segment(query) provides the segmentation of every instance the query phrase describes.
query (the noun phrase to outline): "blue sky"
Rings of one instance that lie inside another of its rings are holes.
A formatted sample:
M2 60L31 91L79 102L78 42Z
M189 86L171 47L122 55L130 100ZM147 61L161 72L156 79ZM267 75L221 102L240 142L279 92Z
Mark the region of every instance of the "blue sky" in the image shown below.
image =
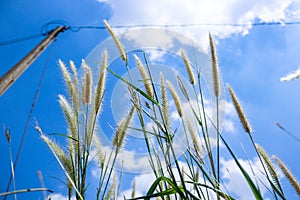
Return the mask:
M285 26L283 22L300 21L300 9L299 2L290 0L239 1L239 2L214 0L209 2L191 0L186 2L176 1L120 1L112 0L98 1L94 0L76 1L65 0L53 2L49 1L11 1L5 0L0 3L0 23L1 29L0 36L0 42L40 33L40 29L45 23L55 20L63 20L72 26L103 26L102 20L106 18L111 25L130 25L209 24L250 24L246 26L204 26L174 27L170 29L196 41L207 51L208 41L207 33L210 31L216 39L220 68L224 83L230 83L236 92L253 127L253 138L271 155L275 154L284 161L299 180L300 176L297 154L300 150L299 143L280 130L273 124L276 120L297 136L299 128L299 95L297 91L299 79L289 82L280 82L281 77L299 68L300 58L298 54L300 47L299 37L300 25ZM67 63L71 58L78 67L82 58L86 58L92 50L109 36L107 30L83 29L77 32L67 31L58 36L57 41L41 55L13 86L4 94L0 98L0 122L10 128L12 137L12 152L15 157L22 136L32 101L44 66L50 58L47 70L33 115L38 121L45 133L65 132L66 125L58 103L58 94L65 93L63 83L57 63L59 58ZM34 128L35 122L31 119L20 159L16 171L16 184L18 189L40 187L40 183L37 176L37 170L42 170L46 186L60 194L66 194L61 183L53 177L63 177L63 173L47 147L41 140ZM248 158L255 163L255 155L251 148L247 135L243 131L233 110L228 103L228 123L234 126L226 132L226 137L241 160L247 159L240 144L246 149ZM43 38L38 38L0 47L0 77L15 64ZM4 133L0 135L1 155L1 166L0 193L5 190L10 173L9 156L6 140ZM135 174L139 192L145 192L147 188L141 183L150 176ZM282 25L272 26L250 26L255 22L282 22ZM21 195L21 199L37 199L42 198L42 193ZM291 199L295 198L293 190L286 183L285 192ZM231 160L224 155L223 167L230 169ZM121 189L126 192L132 186L129 178ZM235 184L227 177L227 187L233 190ZM131 31L127 29L116 29L116 33ZM232 168L232 177L237 176ZM226 100L230 102L227 92Z

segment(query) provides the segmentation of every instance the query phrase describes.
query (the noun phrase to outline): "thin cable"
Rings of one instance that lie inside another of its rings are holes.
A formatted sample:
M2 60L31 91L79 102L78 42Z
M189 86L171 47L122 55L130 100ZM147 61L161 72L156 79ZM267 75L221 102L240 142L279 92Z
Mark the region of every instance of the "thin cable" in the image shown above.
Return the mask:
M40 33L38 34L31 35L18 38L5 41L1 42L0 41L0 46L3 46L12 44L25 41L28 40L30 40L45 36L46 36L54 29L53 26L57 27L59 25L66 27L66 30L69 29L69 24L66 22L62 20L53 20L55 21L51 21L43 25L40 30Z
M29 40L35 39L46 35L43 34L41 33L39 34L38 34L26 36L19 38L9 40L1 42L0 41L0 46L3 46L12 44L24 41Z
M151 24L129 25L120 25L110 26L115 29L128 28L134 28L153 27L161 28L180 27L184 27L203 26L230 26L237 27L256 26L276 26L281 25L279 26L294 25L299 25L300 23L300 22L296 21L297 22L267 22L247 23L205 23L185 24L164 24L166 25ZM82 29L98 29L103 30L101 29L106 29L105 26L70 26L69 29L76 32Z
M21 152L28 129L36 103L37 102L41 87L47 69L49 64L53 49L54 45L53 44L49 50L49 53L45 64L43 70L38 84L37 89L34 96L33 102L32 102L30 110L24 130L21 140L16 157L15 161L14 162L14 172L16 169L16 167L18 163ZM6 192L8 192L9 191L12 180L12 175L11 173L10 178L7 187ZM5 196L4 199L5 200L7 196Z
M300 21L297 21L293 22L267 22L245 23L206 23L184 24L173 24L157 25L153 24L127 25L120 25L110 26L115 29L130 28L147 28L145 27L152 28L162 28L187 27L208 26L227 26L238 27L259 26L281 26L300 25ZM102 30L106 29L105 26L70 26L66 21L62 20L55 20L45 24L41 27L41 31L40 34L32 35L6 41L0 42L0 46L3 46L27 40L35 39L35 38L47 35L49 33L50 29L49 27L53 25L62 25L67 27L66 31L67 30L69 30L73 32L77 32L83 29L95 29Z

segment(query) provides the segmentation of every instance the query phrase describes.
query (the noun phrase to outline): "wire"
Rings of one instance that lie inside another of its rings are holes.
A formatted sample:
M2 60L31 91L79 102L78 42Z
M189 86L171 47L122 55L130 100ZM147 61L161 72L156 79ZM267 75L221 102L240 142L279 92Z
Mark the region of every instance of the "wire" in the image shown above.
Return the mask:
M51 26L59 26L57 25L65 26L68 30L69 28L69 27L68 23L62 20L54 20L52 21L47 23L42 26L40 30L40 33L38 34L31 35L18 38L5 41L1 42L0 41L0 46L3 46L12 44L25 41L34 39L48 35L54 28Z
M33 101L31 105L30 111L28 115L26 124L24 130L19 147L17 153L14 163L14 170L15 170L18 163L21 152L27 131L31 120L35 105L36 105L41 88L42 83L44 79L45 74L48 67L53 50L54 45L53 44L49 50L49 53L45 64L39 81L34 97ZM12 175L11 173L10 178L7 187L6 192L8 192L12 181ZM7 196L5 196L4 199L5 200Z
M37 34L23 37L14 39L1 42L0 41L0 46L3 46L12 44L24 41L33 39L38 38L44 36L44 35L40 33L41 34Z
M144 28L148 27L149 28L153 27L160 28L184 27L210 26L228 26L237 27L258 26L281 26L300 25L300 21L297 21L293 22L267 22L245 23L206 23L184 24L173 24L157 25L153 24L127 25L120 25L110 26L115 29L132 28ZM1 42L0 41L0 46L3 46L15 43L33 39L40 37L45 36L51 31L50 27L54 25L61 25L66 27L66 30L69 30L73 32L77 32L83 29L94 29L103 30L107 28L104 26L70 26L66 21L62 20L53 20L43 25L39 34L32 35L14 39Z

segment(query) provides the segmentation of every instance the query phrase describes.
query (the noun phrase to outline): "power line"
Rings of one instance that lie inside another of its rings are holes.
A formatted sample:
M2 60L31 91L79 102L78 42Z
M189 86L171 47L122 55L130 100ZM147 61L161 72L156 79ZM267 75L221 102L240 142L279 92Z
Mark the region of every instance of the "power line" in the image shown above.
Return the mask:
M143 28L170 28L191 27L212 26L210 27L217 26L227 26L238 27L259 26L281 26L300 25L300 21L297 21L293 22L267 22L245 23L202 23L180 24L166 24L162 25L154 24L150 24L128 25L119 25L111 26L112 28L117 29ZM54 20L43 25L39 34L31 35L14 39L1 42L0 41L0 46L10 45L11 44L20 42L33 39L40 37L45 36L49 33L50 27L53 25L61 25L67 27L66 31L67 30L71 30L69 31L77 32L83 29L94 29L103 30L107 28L104 26L70 26L66 21L60 20Z

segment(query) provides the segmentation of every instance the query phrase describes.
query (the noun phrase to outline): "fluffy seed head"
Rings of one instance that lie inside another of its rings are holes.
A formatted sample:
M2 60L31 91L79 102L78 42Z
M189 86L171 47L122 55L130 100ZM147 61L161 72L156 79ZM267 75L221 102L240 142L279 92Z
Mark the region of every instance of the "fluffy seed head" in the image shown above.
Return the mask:
M84 60L82 60L82 66L85 71L84 80L83 78L82 95L82 101L84 105L86 105L90 104L91 100L92 92L92 73L90 67L86 64Z
M188 58L184 50L183 49L179 50L181 51L181 55L185 64L186 70L188 74L190 82L193 85L195 83L195 79L194 76L193 71Z
M113 39L119 51L123 61L127 62L127 57L124 49L120 41L113 31L112 29L106 20L103 20L103 21L105 25L105 26L109 32Z
M169 108L168 105L167 93L166 91L164 77L162 72L160 72L160 77L161 91L162 107L163 115L165 123L167 127L167 128L171 129L170 124Z
M149 78L145 69L141 61L137 55L135 54L134 53L134 57L141 76L143 80L144 85L146 89L147 94L151 97L153 97L153 93Z
M4 126L4 130L6 138L8 142L9 144L11 140L11 138L10 129L8 129L5 127Z
M292 185L296 192L297 192L298 196L300 196L300 186L298 182L294 176L286 166L277 156L273 156L273 157L284 174L289 181L291 185Z
M132 190L131 197L132 199L135 198L136 184L134 179L132 186Z
M212 71L213 76L214 92L216 98L218 98L220 94L220 89L219 70L217 57L216 50L212 35L210 34L209 33L209 37L210 51L211 55Z
M168 79L166 82L169 89L174 100L176 108L177 108L177 111L180 117L181 117L182 119L183 115L182 109L179 97L174 87L170 81L169 83Z
M97 86L96 90L95 99L95 112L98 113L101 105L101 101L103 97L105 85L106 80L107 68L107 59L108 55L106 49L103 53L102 58L101 68L100 71L100 75Z
M73 103L77 94L76 95L75 87L72 81L71 75L68 70L64 63L60 60L59 59L58 64L59 66L63 75L63 77L68 88L69 94L70 92L70 98L71 96Z
M231 98L233 102L233 104L237 112L239 118L242 124L245 131L246 132L249 134L251 133L251 127L248 121L240 104L237 97L234 92L230 85L228 84L227 83L227 87L230 94Z
M272 163L270 158L263 148L258 144L255 144L255 146L257 150L262 157L272 178L274 183L275 183L278 188L280 188L280 185L277 173L276 172L275 168Z
M121 148L123 144L127 130L131 121L135 108L134 106L133 106L130 111L127 117L122 119L118 126L118 128L116 132L115 136L113 140L113 145L117 147L117 151L119 151Z

